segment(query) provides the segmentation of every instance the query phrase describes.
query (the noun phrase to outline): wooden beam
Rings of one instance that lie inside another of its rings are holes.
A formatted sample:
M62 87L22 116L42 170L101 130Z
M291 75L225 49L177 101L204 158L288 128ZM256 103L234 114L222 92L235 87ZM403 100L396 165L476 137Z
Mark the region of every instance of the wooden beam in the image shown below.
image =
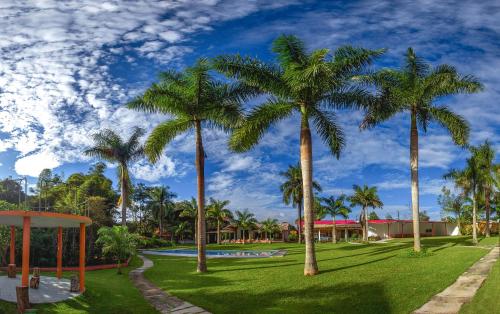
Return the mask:
M23 219L23 246L22 251L23 249L22 256L22 274L21 287L29 287L29 273L30 251L30 235L31 221L31 217L25 216Z
M10 229L10 260L9 264L15 264L15 226L11 226Z

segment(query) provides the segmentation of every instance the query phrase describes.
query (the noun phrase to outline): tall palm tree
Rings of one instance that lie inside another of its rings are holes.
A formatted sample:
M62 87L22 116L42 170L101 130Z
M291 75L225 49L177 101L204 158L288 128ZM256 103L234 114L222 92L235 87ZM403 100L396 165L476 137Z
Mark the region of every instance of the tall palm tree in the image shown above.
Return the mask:
M176 194L169 191L169 186L155 186L148 190L149 202L151 207L155 213L154 216L158 218L159 229L160 239L163 234L163 221L166 214L167 207L172 206L172 198L176 197Z
M377 192L377 188L374 186L369 188L367 185L363 185L363 187L357 185L353 185L354 193L349 199L351 203L351 208L357 205L362 208L361 220L363 227L363 241L368 241L368 217L367 208L370 207L374 209L378 207L382 207L383 203L380 199Z
M132 187L128 167L130 163L135 161L144 155L144 150L139 140L144 134L144 130L140 128L134 128L134 129L131 135L127 140L123 140L117 133L110 129L105 129L93 135L94 146L85 150L84 153L89 156L95 157L114 163L118 163L119 184L121 191L119 203L121 207L122 217L122 226L126 226L127 208L130 202L130 196Z
M461 188L465 196L470 196L472 203L472 218L473 230L472 234L473 238L473 244L477 244L477 208L478 198L480 191L482 187L481 177L481 173L477 159L477 155L473 153L471 157L466 160L466 165L465 169L461 170L451 170L447 175L446 173L444 177L448 179L453 179L457 187Z
M197 225L198 209L198 205L196 200L193 196L190 200L186 200L181 202L177 204L177 210L180 211L179 216L181 217L190 218L193 220L194 232L195 241L197 244Z
M217 81L211 76L209 62L205 59L199 59L194 66L188 68L182 73L171 71L164 72L160 76L160 82L151 86L144 94L128 104L129 108L150 112L167 114L172 118L160 124L152 132L145 143L145 153L152 162L156 162L160 157L165 147L178 135L193 129L195 136L196 158L198 215L197 236L198 261L197 266L197 272L206 272L207 268L206 264L205 181L204 176L205 154L202 137L202 129L207 128L223 129L227 131L241 118L240 102L246 99L248 95L252 94L251 90L241 84L228 84Z
M217 57L214 63L215 68L228 76L239 80L260 90L262 94L268 96L267 100L253 109L239 128L234 131L230 140L230 147L237 152L245 151L251 149L271 126L295 113L300 114L300 164L302 169L305 228L305 258L304 275L316 275L318 271L314 246L313 223L313 193L312 144L310 124L311 120L318 134L337 159L344 144L344 136L332 109L363 106L370 104L372 100L368 92L352 85L352 78L376 57L383 53L383 50L375 51L347 46L339 48L332 54L329 49L319 49L307 53L303 42L294 36L282 35L274 41L273 50L277 55L278 64L267 64L254 58L228 55Z
M414 251L419 252L421 248L420 241L418 161L418 124L425 133L428 125L432 120L437 122L448 130L454 142L458 145L465 146L468 140L469 127L464 118L452 112L447 106L436 104L434 101L443 97L463 93L475 93L482 89L481 84L472 76L460 76L455 68L449 65L440 65L433 68L421 58L416 55L412 48L408 48L403 67L397 70L385 69L368 76L358 76L359 80L379 87L381 92L380 103L369 108L365 118L361 125L362 128L371 127L384 121L401 112L410 112L410 161L413 227L414 237Z
M266 240L272 242L274 233L280 230L280 227L277 219L267 218L267 219L261 222L261 232L264 232L266 235Z
M234 222L235 222L236 226L240 228L243 232L243 245L245 242L245 231L250 231L256 225L257 221L254 214L248 211L248 208L243 211L236 210L236 218Z
M220 244L220 228L221 224L228 219L232 219L233 217L232 212L225 207L231 202L228 200L223 201L214 199L215 198L210 198L210 203L207 209L208 209L207 213L207 217L212 219L216 221L217 227L217 244Z
M286 181L280 186L280 189L283 194L283 202L287 205L297 206L298 224L298 242L302 244L302 216L303 190L302 173L300 163L295 166L289 165L289 166L286 172L279 173L284 177ZM313 189L319 192L322 190L320 184L313 180L312 185Z
M179 238L182 242L184 240L184 236L191 233L189 222L185 221L183 221L178 224L175 229L174 232Z
M336 231L336 216L341 216L346 219L351 211L349 207L345 205L345 201L347 200L347 196L343 194L336 198L333 196L322 198L324 205L323 205L327 212L332 218L332 242L337 244Z
M481 178L482 190L484 198L486 224L485 229L485 236L490 238L490 226L491 202L492 194L494 193L495 179L495 172L499 171L500 167L499 165L494 163L495 159L495 150L491 146L491 145L487 140L483 144L476 148L473 148L473 150L477 160L480 174Z

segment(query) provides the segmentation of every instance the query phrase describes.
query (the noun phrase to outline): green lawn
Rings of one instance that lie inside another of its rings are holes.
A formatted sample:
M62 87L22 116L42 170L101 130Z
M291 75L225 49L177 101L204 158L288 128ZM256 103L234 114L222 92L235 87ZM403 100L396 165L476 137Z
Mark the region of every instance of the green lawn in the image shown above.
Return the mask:
M143 313L157 313L143 298L139 291L133 285L128 276L129 270L141 266L142 262L139 258L134 258L129 267L124 270L124 275L117 275L115 270L90 271L86 273L86 291L84 295L69 301L59 303L40 306L36 306L40 313L47 314L70 314L93 313L97 314L120 313L128 313L132 314ZM15 304L0 301L0 313L17 313Z
M482 248L463 247L471 244L468 237L423 238L423 243L433 255L420 258L408 258L405 253L412 244L411 239L398 240L385 244L356 245L350 244L318 244L317 249L317 256L321 274L313 277L302 276L304 255L303 246L296 244L223 245L223 246L212 245L208 248L241 249L286 249L289 253L284 257L257 259L212 259L208 261L209 272L205 274L198 274L194 271L196 263L194 258L150 256L156 265L146 272L146 277L162 288L179 297L216 313L408 313L422 305L432 296L451 284L462 273L489 250ZM496 240L484 239L480 245L494 245Z

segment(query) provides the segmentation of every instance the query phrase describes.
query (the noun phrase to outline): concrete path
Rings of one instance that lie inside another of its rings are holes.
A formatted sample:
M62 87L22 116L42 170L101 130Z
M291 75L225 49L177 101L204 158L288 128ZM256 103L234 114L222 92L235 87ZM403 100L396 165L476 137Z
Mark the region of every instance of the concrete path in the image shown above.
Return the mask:
M143 276L144 271L153 266L153 262L147 258L141 255L138 256L144 261L143 266L131 271L129 275L133 283L141 292L146 300L162 314L170 313L175 314L193 314L197 313L202 314L209 314L211 313L201 308L179 299L176 297L171 295L157 287Z
M58 279L54 277L40 276L40 284L38 289L29 289L29 297L30 303L36 304L45 303L52 303L59 302L76 297L81 294L78 292L70 292L70 280L66 279ZM16 287L21 285L21 276L19 275L15 278L9 278L6 276L0 276L0 299L6 301L15 303L17 302Z
M472 266L457 279L455 283L433 297L419 309L413 312L415 314L453 314L458 313L463 304L472 300L477 291L487 277L491 269L500 256L500 247L494 247L491 251Z

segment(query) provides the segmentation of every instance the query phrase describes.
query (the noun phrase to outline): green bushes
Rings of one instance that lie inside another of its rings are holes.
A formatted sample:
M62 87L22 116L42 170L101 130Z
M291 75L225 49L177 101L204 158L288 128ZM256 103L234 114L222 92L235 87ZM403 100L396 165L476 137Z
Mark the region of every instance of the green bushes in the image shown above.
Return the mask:
M156 236L151 237L151 238L146 237L142 236L144 237L139 237L137 244L138 249L145 249L163 247L170 247L174 245L171 241L164 240Z

